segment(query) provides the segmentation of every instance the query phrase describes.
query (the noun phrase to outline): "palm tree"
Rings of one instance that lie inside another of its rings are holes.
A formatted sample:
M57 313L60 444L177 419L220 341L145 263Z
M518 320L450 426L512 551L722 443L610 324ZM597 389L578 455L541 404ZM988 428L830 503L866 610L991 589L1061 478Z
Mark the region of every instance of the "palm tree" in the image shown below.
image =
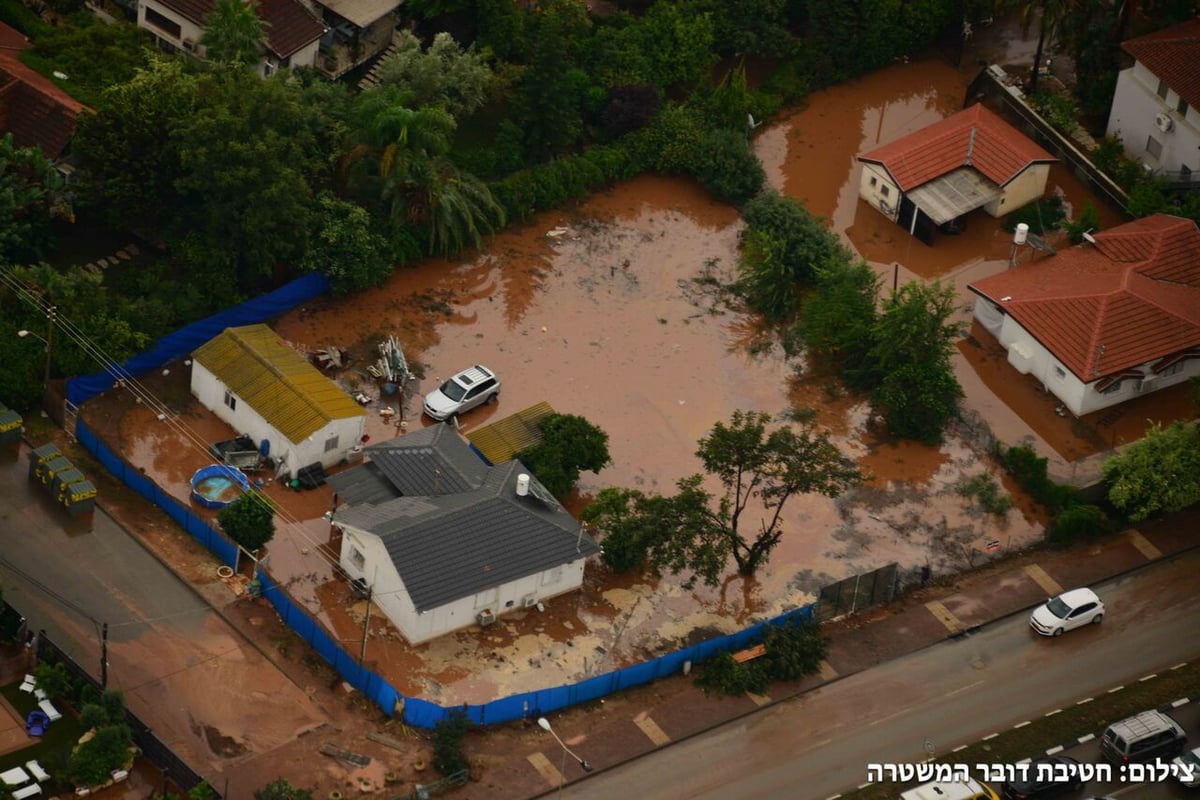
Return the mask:
M1036 92L1045 44L1056 40L1067 18L1076 10L1076 6L1088 0L1018 0L1014 3L1002 0L998 4L1001 9L1019 8L1023 34L1027 34L1032 25L1035 15L1039 20L1039 32L1032 73L1029 85L1029 93Z
M393 88L363 92L359 99L351 125L359 141L346 158L344 170L350 184L380 198L394 227L412 225L426 230L430 254L451 255L469 245L479 246L483 235L504 223L504 212L482 180L458 169L448 157L455 121L441 107L407 108L405 94Z

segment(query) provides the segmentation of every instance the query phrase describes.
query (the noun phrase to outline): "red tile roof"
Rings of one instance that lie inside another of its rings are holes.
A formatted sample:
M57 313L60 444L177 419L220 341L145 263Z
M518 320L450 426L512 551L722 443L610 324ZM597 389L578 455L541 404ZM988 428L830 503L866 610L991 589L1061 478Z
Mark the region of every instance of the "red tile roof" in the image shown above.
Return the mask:
M38 146L51 161L61 158L74 131L76 117L85 107L48 79L19 61L19 52L32 46L22 33L0 22L0 132L12 132L15 145L22 147Z
M1200 17L1156 32L1122 42L1122 48L1157 77L1162 80L1191 106L1200 107Z
M1095 245L1082 244L1035 263L1019 266L971 284L969 288L997 304L1085 383L1200 345L1200 228L1189 219L1159 214L1132 222L1094 235Z
M1033 162L1055 162L1054 157L986 107L976 104L938 122L858 157L860 161L879 163L887 169L902 190L906 192L964 166L971 166L1002 188Z
M325 33L325 26L304 6L297 0L257 0L256 13L266 24L267 48L279 58L286 58L320 38ZM215 7L215 0L158 0L166 7L203 27L207 17Z

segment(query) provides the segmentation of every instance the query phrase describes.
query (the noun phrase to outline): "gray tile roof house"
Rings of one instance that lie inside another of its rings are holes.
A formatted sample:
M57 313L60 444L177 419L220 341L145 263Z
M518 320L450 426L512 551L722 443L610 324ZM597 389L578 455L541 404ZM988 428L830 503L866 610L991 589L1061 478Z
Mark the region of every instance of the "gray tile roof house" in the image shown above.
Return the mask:
M370 461L328 478L343 505L336 510L333 523L378 536L419 614L484 591L575 562L600 552L598 545L518 460L489 467L451 427L443 423L365 448ZM529 475L528 493L518 494L518 476Z

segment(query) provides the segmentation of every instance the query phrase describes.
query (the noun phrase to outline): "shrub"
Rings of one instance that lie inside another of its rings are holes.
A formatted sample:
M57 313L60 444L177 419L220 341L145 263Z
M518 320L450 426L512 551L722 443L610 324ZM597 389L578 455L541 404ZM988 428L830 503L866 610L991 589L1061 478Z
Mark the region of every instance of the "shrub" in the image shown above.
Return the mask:
M1003 227L1010 232L1014 231L1019 223L1028 224L1030 232L1039 235L1044 235L1051 231L1061 228L1065 218L1065 211L1061 197L1053 196L1027 205L1007 215L1004 219Z
M766 651L757 658L741 663L736 662L728 651L722 651L702 665L694 683L708 694L738 695L747 692L766 693L772 681L794 681L817 672L828 651L828 640L815 622L793 620L781 626L765 626L762 643Z
M717 198L739 207L761 192L766 179L765 172L761 163L749 147L746 137L743 133L730 130L712 130L705 134L701 142L701 152L696 156L695 175L704 187Z
M1108 517L1100 507L1093 505L1081 504L1066 508L1054 519L1047 532L1047 538L1053 545L1066 546L1080 540L1092 540L1108 532L1111 528Z
M1089 200L1084 206L1077 220L1066 223L1065 227L1072 244L1079 244L1084 241L1083 234L1097 230L1100 226L1100 219L1096 208Z
M998 516L1004 516L1012 505L1010 498L1006 495L990 474L982 473L973 477L960 482L956 489L957 493L964 498L974 498L982 509L986 512Z
M129 747L131 740L131 733L127 725L108 725L95 730L95 734L91 739L80 744L70 757L67 767L67 772L71 780L77 784L90 785L102 783L109 778L112 770L122 768L130 758Z
M44 662L36 667L33 672L37 686L51 698L66 696L70 691L71 681L64 664Z
M433 753L432 764L439 773L446 776L469 769L470 764L463 751L463 741L469 728L469 720L464 710L456 709L449 713L448 717L436 724L433 736Z

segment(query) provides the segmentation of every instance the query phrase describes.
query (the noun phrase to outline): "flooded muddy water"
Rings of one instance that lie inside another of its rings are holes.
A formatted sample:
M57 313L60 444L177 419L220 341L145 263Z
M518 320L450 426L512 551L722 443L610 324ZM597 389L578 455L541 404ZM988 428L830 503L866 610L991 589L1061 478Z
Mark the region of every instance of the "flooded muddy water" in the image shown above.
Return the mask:
M469 702L575 681L807 603L824 583L895 561L909 574L925 564L942 573L1000 556L1039 537L1043 522L1021 498L1005 516L985 515L955 489L966 478L997 469L971 446L974 435L952 430L940 448L882 439L870 428L867 402L785 356L751 317L733 305L717 286L735 275L741 219L688 180L644 176L494 236L484 251L453 260L433 259L395 273L383 287L347 299L319 298L276 321L274 329L304 352L333 345L347 349L352 363L336 377L345 388L370 395L368 432L374 442L428 423L419 416L423 394L462 367L479 362L497 371L504 387L499 401L462 417L464 432L545 400L562 413L580 414L608 432L612 466L582 478L573 510L606 485L670 493L679 478L700 470L695 443L714 424L739 409L782 413L805 407L871 477L843 498L796 497L785 510L783 539L759 574L748 580L731 571L721 586L684 589L676 576L613 576L599 562L589 565L583 590L546 602L546 610L514 613L485 630L467 630L415 648L406 644L377 612L366 622L365 607L336 576L329 526L320 516L333 504L328 487L300 494L270 483L264 487L281 508L280 530L268 548L270 570L352 650L366 631L365 660L402 691L446 704ZM910 238L857 198L857 153L958 111L972 72L931 60L902 64L812 97L809 103L761 130L754 144L774 187L803 201L891 282L943 277L958 286L1006 267L1010 244L995 220L980 214L960 237L940 237L932 248ZM1019 408L1008 411L965 344L954 365L968 393L967 403L1007 442L1036 435ZM121 434L128 458L160 479L182 483L200 464L184 461L141 409ZM397 336L418 376L400 396L380 397L377 382L365 372L380 339ZM1089 198L1064 170L1051 181L1073 207ZM232 435L218 425L201 436L216 441ZM208 425L187 406L187 424Z

